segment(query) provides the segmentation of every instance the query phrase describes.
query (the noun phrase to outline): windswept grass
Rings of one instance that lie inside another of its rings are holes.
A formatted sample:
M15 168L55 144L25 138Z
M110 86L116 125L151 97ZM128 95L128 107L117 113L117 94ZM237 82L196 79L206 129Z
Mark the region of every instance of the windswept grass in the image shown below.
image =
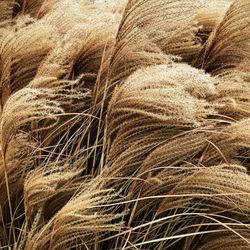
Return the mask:
M220 0L117 0L101 1L79 0L1 0L0 5L0 221L0 249L54 250L59 249L159 249L208 250L227 249L246 250L250 248L250 63L250 2L246 0L234 0L227 2Z

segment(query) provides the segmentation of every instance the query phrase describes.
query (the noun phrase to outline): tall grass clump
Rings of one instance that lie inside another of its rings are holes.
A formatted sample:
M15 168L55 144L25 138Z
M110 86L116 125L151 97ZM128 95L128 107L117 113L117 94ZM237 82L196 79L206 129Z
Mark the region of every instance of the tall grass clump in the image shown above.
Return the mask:
M211 0L109 0L103 1L73 0L1 0L0 5L0 205L0 249L36 250L51 249L160 249L207 250L228 249L245 250L250 249L250 50L250 2L246 0Z

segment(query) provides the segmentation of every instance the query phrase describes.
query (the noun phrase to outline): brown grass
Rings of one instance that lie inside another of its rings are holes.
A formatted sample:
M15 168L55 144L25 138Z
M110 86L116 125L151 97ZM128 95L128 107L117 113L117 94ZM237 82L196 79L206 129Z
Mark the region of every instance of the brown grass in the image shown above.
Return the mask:
M246 0L234 0L227 4L222 0L205 1L179 0L111 0L101 3L85 0L1 0L0 5L0 105L0 249L96 249L170 249L199 250L236 249L241 250L250 248L250 89L249 63L250 57L250 2Z

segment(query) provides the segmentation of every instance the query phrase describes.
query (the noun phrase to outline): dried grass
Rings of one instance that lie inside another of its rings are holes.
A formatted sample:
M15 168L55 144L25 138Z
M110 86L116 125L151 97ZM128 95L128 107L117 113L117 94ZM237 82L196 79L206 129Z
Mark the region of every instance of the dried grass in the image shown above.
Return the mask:
M5 249L183 249L249 249L250 245L250 163L250 78L249 74L250 34L249 30L250 4L247 0L235 0L230 3L220 0L207 1L175 0L111 0L104 3L86 0L3 0L0 4L0 171L0 248Z

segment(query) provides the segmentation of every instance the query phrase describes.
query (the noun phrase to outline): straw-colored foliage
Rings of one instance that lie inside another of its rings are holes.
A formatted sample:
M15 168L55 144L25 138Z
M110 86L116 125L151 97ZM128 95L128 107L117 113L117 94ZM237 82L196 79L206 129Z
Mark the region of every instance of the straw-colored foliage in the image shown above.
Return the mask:
M50 250L63 249L158 249L211 250L224 249L245 250L250 249L250 144L250 2L246 0L195 0L111 0L101 1L79 0L0 0L0 202L0 249Z

